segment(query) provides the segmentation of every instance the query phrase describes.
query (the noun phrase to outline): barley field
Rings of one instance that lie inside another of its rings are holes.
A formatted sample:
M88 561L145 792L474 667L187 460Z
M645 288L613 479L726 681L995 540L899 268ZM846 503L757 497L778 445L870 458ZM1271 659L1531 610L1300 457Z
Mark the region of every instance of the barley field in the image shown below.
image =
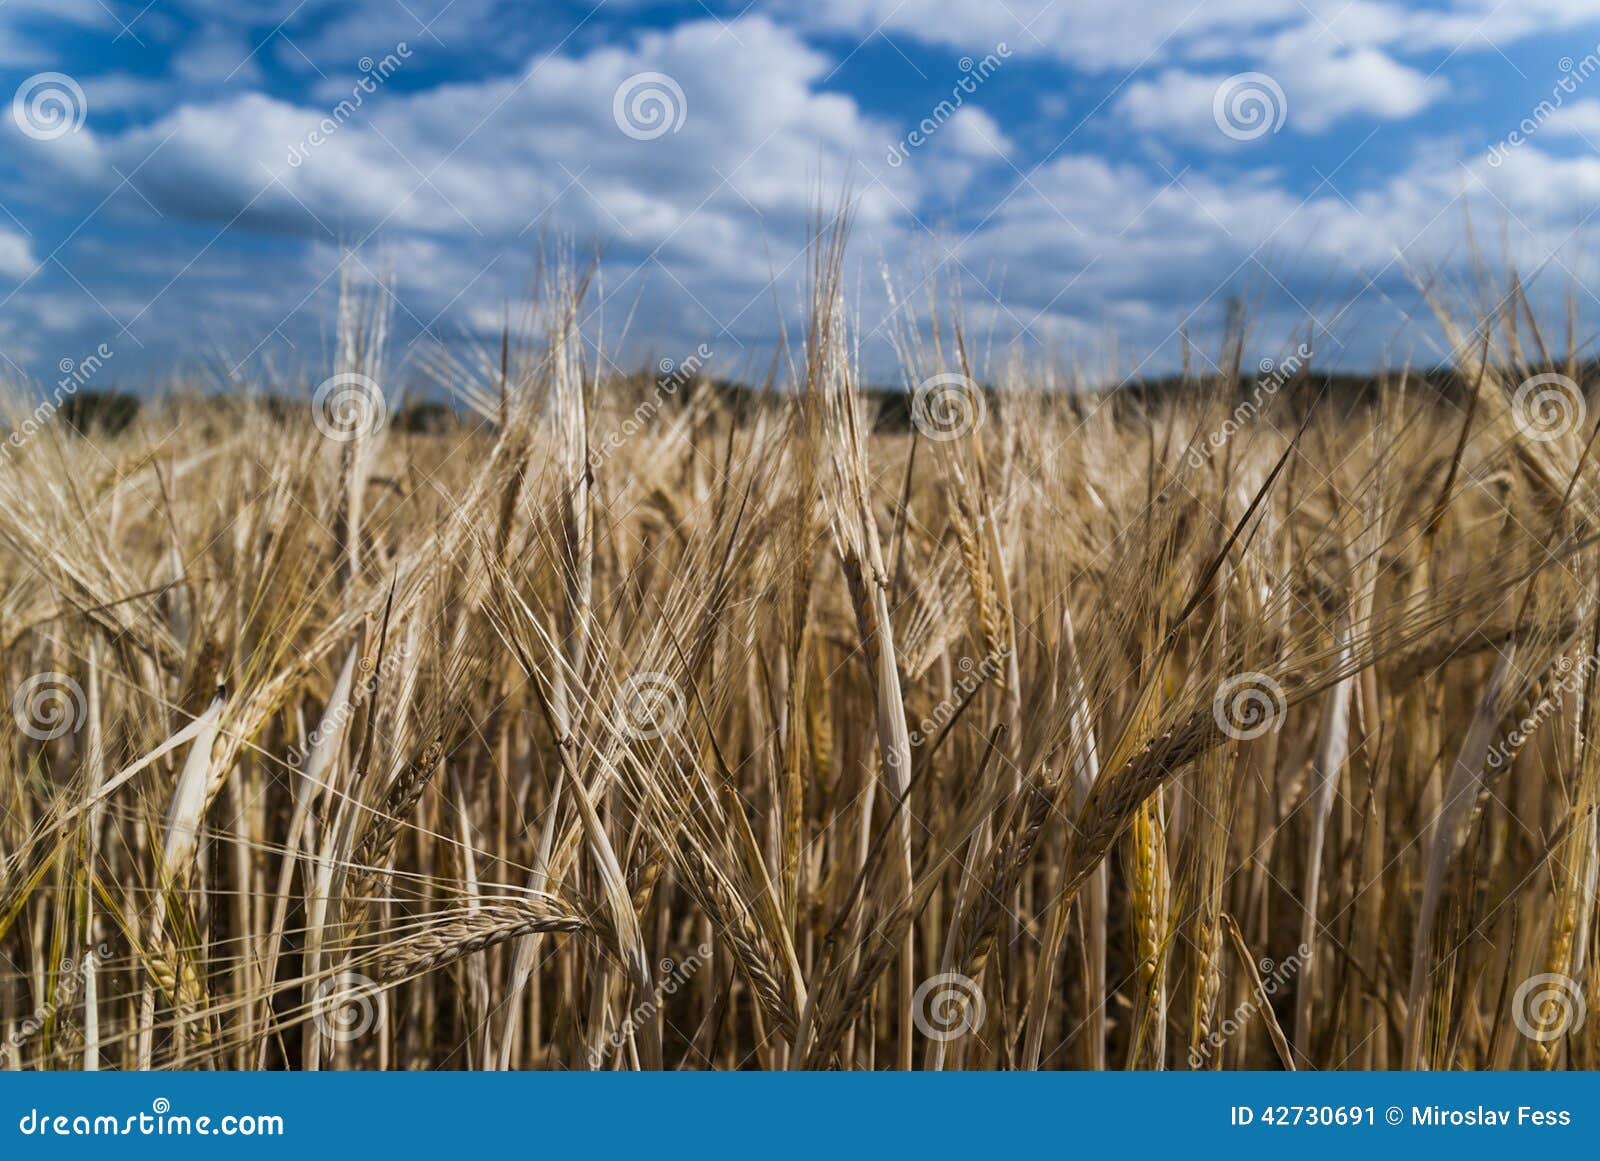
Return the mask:
M586 287L578 273L553 275L525 325L475 355L437 352L427 370L460 401L460 418L422 431L398 423L382 301L347 296L330 378L289 407L248 394L151 400L122 431L82 430L14 391L0 489L0 626L7 711L0 718L0 1062L25 1069L1559 1069L1600 1067L1600 1021L1584 1019L1596 958L1600 477L1575 340L1534 320L1513 283L1481 314L1440 305L1455 364L1430 375L1396 369L1359 395L1320 388L1311 349L1242 367L1238 335L1164 391L1081 391L1025 366L979 366L958 319L924 319L897 337L912 422L895 422L859 375L839 237L822 235L812 257L809 318L768 386L737 406L690 368L628 378L601 374L581 333Z

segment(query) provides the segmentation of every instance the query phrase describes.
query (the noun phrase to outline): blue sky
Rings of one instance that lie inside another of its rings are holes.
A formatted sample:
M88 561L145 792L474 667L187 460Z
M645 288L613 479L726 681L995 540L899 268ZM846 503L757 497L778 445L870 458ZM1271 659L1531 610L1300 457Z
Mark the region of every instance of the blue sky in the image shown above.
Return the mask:
M397 363L415 375L428 347L483 344L534 280L541 242L601 255L588 329L597 354L626 368L708 347L714 372L764 378L780 330L803 315L807 223L848 185L856 201L850 279L863 360L874 379L894 379L894 330L956 296L990 378L1015 361L1101 380L1170 370L1180 359L1179 328L1212 353L1232 301L1249 308L1254 353L1270 357L1308 335L1321 362L1351 368L1445 357L1416 285L1472 295L1474 248L1491 271L1516 266L1557 320L1575 294L1585 343L1600 317L1590 244L1600 215L1600 0L1054 0L777 0L771 3L506 3L495 0L0 0L0 377L46 382L104 342L115 354L104 374L119 385L159 383L180 371L203 384L314 382L327 368L339 281L391 278Z

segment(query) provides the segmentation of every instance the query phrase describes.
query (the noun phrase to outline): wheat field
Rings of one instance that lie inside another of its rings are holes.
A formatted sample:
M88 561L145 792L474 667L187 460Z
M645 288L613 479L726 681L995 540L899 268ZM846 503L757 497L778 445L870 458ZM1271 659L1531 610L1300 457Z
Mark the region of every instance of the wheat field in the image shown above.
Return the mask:
M1360 397L1318 389L1309 347L1269 368L1242 364L1240 334L1165 392L1072 391L1022 366L977 367L958 322L907 324L896 335L914 422L892 423L860 380L837 233L814 247L810 315L769 388L737 407L693 370L629 377L603 374L582 333L587 287L576 273L553 275L527 325L476 355L436 353L428 369L464 402L459 421L421 432L395 422L382 299L343 302L332 377L309 409L242 395L151 400L124 431L78 431L13 394L0 491L0 614L7 713L0 717L0 1059L8 1068L892 1069L1595 1068L1600 1039L1584 1008L1595 952L1600 490L1576 342L1539 327L1512 283L1495 310L1440 313L1457 357L1442 373L1389 372Z

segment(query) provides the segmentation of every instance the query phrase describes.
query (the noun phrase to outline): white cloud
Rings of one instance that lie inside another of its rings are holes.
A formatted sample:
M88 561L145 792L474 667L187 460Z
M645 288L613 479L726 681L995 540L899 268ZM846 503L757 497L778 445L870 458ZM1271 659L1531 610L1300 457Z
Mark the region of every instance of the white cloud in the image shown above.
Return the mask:
M940 130L942 135L939 139L959 154L979 159L988 159L1011 154L1016 148L993 117L982 109L972 106L964 106L953 115Z
M238 85L258 83L262 74L256 57L256 50L244 32L208 23L189 40L173 59L172 66L174 73L182 80L194 83L228 83Z
M1587 98L1559 108L1545 120L1544 128L1552 133L1563 135L1587 138L1591 140L1600 140L1600 99Z
M19 21L29 17L45 17L87 28L115 28L119 25L113 12L97 0L10 0L6 7L7 19Z
M43 48L31 42L20 33L14 33L7 30L4 24L0 22L0 68L28 69L40 67L48 60L48 54Z
M1395 56L1432 51L1492 51L1529 36L1554 33L1596 20L1594 0L1449 0L1424 7L1399 0L1204 0L1146 0L1135 5L1118 0L1084 0L1070 4L1052 0L803 0L789 0L795 18L815 27L864 38L880 33L970 51L1004 40L1021 55L1059 58L1091 71L1116 70L1241 54L1261 62L1273 40L1281 36L1322 39L1330 53L1380 47Z
M1383 120L1399 119L1413 115L1446 93L1446 82L1401 64L1377 49L1369 48L1331 54L1308 52L1303 55L1287 52L1279 65L1294 124L1315 133L1339 120L1361 115Z
M164 78L147 76L124 72L114 72L95 76L79 78L86 95L88 107L93 113L112 111L138 113L167 107L171 104L175 91L174 83Z
M1116 112L1135 128L1141 130L1179 133L1195 141L1217 148L1225 148L1234 142L1220 131L1213 115L1213 103L1218 90L1227 80L1227 74L1200 74L1181 69L1170 69L1151 79L1133 82L1124 89L1115 106Z
M865 38L880 32L946 46L961 52L987 51L1001 41L1019 55L1062 58L1088 70L1125 69L1153 60L1170 59L1185 42L1221 30L1257 29L1266 24L1306 16L1296 0L1207 0L1202 5L1189 0L1147 0L1134 4L1110 0L1070 3L1057 0L1010 0L1002 5L991 0L811 0L794 6L796 17L815 26Z
M1539 275L1538 291L1557 312L1565 272L1552 256L1576 270L1589 232L1582 224L1600 201L1600 157L1555 158L1527 145L1497 169L1480 160L1467 167L1443 164L1427 150L1376 186L1335 190L1320 186L1307 198L1281 187L1271 173L1149 175L1137 165L1081 154L1058 157L1035 174L959 252L970 280L964 302L989 313L1002 335L1026 325L1035 337L1115 330L1151 371L1172 365L1180 322L1196 335L1221 319L1223 304L1236 295L1268 304L1259 334L1267 348L1276 347L1311 319L1333 330L1317 337L1325 356L1361 367L1409 353L1382 349L1392 339L1408 344L1435 340L1422 354L1442 358L1426 307L1414 292L1414 280L1463 268L1472 256L1467 217L1497 239L1491 265Z
M734 223L753 241L764 217L803 222L818 188L841 185L853 156L880 154L894 129L863 116L851 98L814 89L831 63L789 31L757 17L739 22L731 32L711 21L644 36L633 48L605 47L583 56L557 56L532 62L523 76L444 85L414 94L380 88L343 110L299 107L256 92L213 104L186 104L150 124L79 147L126 172L139 165L138 189L165 211L320 234L377 227L458 232L501 239L521 236L559 201L564 222L644 245L693 243L702 230L720 237L716 223ZM629 78L641 72L665 72L679 84L687 106L680 131L642 142L626 135L614 121L614 93ZM865 191L860 211L863 221L883 220L897 212L885 191ZM996 141L1005 141L993 123L972 119L952 129L953 139L967 148L985 124ZM298 146L305 160L290 163Z
M1414 115L1447 92L1446 83L1439 77L1430 78L1372 48L1330 53L1320 43L1303 42L1297 47L1284 41L1261 71L1271 84L1249 86L1261 103L1260 107L1245 109L1275 122L1280 115L1285 128L1304 133L1321 133L1340 121L1360 117L1382 120L1402 119ZM1219 128L1216 106L1219 91L1231 81L1228 73L1197 73L1179 68L1127 85L1114 108L1138 129L1179 134L1203 146L1219 149L1231 147L1236 141Z
M1333 36L1359 43L1386 44L1397 48L1409 46L1411 51L1494 52L1530 36L1546 36L1593 23L1597 14L1592 0L1517 0L1516 4L1493 0L1452 0L1440 8L1360 1L1347 12L1334 0L1317 0L1312 6Z
M272 47L276 59L293 72L313 73L313 65L330 74L353 70L362 56L379 56L403 42L435 63L454 57L469 57L482 65L515 58L543 29L544 22L525 19L526 8L507 7L506 0L405 0L335 0L304 30L295 27L291 37L278 38Z
M26 278L37 266L30 244L25 237L0 226L0 276L18 279Z

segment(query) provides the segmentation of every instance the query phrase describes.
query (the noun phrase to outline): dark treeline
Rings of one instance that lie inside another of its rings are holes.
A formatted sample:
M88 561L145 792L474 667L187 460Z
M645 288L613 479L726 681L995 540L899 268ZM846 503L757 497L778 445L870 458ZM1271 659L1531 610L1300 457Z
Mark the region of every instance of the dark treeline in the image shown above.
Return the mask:
M1303 372L1286 379L1250 374L1241 375L1233 392L1243 399L1284 396L1284 406L1334 405L1345 409L1375 400L1382 385L1397 385L1403 377L1413 391L1442 399L1462 400L1472 389L1454 369L1434 368L1359 374ZM698 390L707 390L736 417L744 417L780 398L772 389L727 379L708 379L690 390L646 373L606 382L603 390L636 394L643 400L657 393L661 410L685 406ZM82 434L115 435L123 432L154 399L115 389L81 391L62 402L59 414L72 429ZM1170 376L1133 380L1091 394L1136 411L1153 407L1185 391L1212 391L1219 385L1219 377ZM392 427L412 434L447 431L472 422L472 417L439 398L407 398L393 411ZM878 431L888 432L911 429L913 392L890 385L867 385L860 393L876 407ZM251 397L271 414L287 423L306 413L310 401L277 394L264 394ZM1522 374L1554 369L1581 381L1590 379L1595 368L1587 363L1579 367L1527 367ZM236 398L216 395L220 403Z

